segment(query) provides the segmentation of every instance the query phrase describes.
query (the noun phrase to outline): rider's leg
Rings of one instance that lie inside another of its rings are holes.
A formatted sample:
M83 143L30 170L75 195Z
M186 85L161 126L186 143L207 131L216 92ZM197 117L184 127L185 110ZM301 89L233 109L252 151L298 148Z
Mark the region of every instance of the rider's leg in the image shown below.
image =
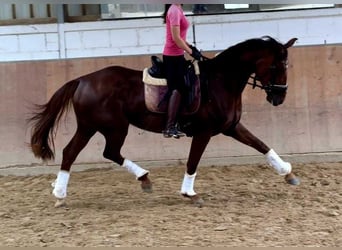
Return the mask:
M171 96L169 100L168 109L168 116L165 130L163 131L164 137L171 137L178 138L185 135L185 134L177 129L176 123L177 115L179 111L181 103L181 94L177 89L173 90Z
M163 131L164 137L171 137L178 138L185 135L185 134L178 130L176 125L178 112L179 112L182 100L182 96L184 92L185 86L184 82L185 66L185 60L184 56L169 56L163 55L164 67L169 91L171 95L169 99L168 110L167 114L168 116L165 130Z

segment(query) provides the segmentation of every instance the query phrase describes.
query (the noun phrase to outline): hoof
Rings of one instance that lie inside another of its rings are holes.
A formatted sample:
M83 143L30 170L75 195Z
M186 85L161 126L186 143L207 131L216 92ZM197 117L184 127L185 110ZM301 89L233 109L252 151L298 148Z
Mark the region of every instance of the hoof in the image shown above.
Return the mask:
M57 200L54 206L55 208L66 207L66 203L65 199L57 199Z
M185 197L190 199L195 206L200 208L203 207L204 203L204 201L200 196L196 194L197 195L190 196L186 194L181 194Z
M141 181L141 187L143 191L148 193L152 193L152 183L148 177L148 174L146 174L141 177L137 179L140 181Z
M300 183L300 179L296 177L293 173L291 173L285 176L285 180L288 184L293 185L299 185Z

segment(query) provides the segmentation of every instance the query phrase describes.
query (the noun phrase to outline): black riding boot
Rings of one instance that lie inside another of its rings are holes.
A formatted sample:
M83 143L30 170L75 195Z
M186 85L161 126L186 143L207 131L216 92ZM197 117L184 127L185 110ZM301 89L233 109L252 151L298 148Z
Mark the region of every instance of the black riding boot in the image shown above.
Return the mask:
M166 128L163 132L164 137L168 137L166 138L172 137L177 138L177 139L183 136L185 136L185 134L177 129L176 124L176 120L178 112L180 107L181 101L181 95L178 90L173 90L172 94L169 100L168 109L168 117L167 121Z

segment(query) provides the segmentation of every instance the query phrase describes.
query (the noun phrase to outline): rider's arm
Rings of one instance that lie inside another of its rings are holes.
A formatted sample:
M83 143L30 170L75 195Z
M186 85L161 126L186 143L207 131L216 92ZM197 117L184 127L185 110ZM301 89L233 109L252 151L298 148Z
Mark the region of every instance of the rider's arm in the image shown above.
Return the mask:
M180 27L178 26L172 26L171 29L172 38L174 42L175 42L178 47L184 49L188 54L192 54L192 50L188 45L188 43L181 38L180 33Z

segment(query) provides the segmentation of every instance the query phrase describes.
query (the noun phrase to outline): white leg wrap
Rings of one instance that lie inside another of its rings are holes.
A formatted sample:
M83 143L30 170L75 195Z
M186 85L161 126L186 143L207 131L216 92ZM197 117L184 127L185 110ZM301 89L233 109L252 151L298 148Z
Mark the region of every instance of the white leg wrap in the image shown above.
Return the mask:
M57 178L53 186L54 188L52 193L53 193L56 198L61 199L66 198L67 194L67 186L69 181L70 173L66 171L60 170L58 173Z
M136 176L136 180L137 179L143 176L148 173L150 172L142 168L136 164L131 161L127 159L126 158L121 166L127 169L128 171L128 172L132 173Z
M273 167L277 172L280 175L286 175L292 172L292 167L290 163L286 162L283 161L273 149L269 149L271 150L266 154L266 158L269 165Z
M185 172L181 188L181 194L186 195L192 196L196 195L196 192L194 190L194 183L196 175L196 173L192 174L194 175L190 175L186 173Z

